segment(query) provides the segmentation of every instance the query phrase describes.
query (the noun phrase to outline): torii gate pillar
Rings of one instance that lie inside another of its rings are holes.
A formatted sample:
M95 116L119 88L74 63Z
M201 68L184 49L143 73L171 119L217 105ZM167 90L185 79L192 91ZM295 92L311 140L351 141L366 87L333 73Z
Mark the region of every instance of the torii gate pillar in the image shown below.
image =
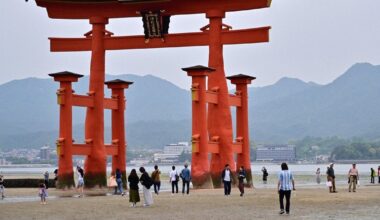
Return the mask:
M236 136L241 138L242 146L241 152L237 153L237 171L243 165L246 171L246 175L247 185L252 188L253 184L250 160L250 152L249 131L249 127L248 120L249 122L248 111L248 84L251 84L252 79L253 80L257 78L246 75L240 74L236 75L227 77L227 79L231 80L231 83L236 85L236 95L240 96L241 101L241 105L237 106L236 113Z
M77 82L79 78L84 76L82 75L73 73L65 71L66 72L62 72L49 74L56 81L60 82L60 87L57 92L57 101L60 106L60 116L59 137L57 141L57 152L59 164L58 165L58 179L57 188L70 188L75 186L74 182L73 171L72 154L73 156L72 147L73 143L72 134L72 115L73 97L72 82Z

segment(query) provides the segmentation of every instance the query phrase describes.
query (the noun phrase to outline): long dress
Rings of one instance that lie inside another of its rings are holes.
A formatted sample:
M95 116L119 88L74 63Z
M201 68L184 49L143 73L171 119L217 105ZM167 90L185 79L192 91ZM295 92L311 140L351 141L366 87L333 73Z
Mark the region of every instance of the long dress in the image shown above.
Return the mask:
M321 181L320 172L320 171L316 171L316 181L319 185Z
M137 175L133 176L134 175L130 175L128 178L129 186L129 202L134 203L140 202L139 189L138 185L139 181L139 179Z
M143 186L144 204L145 206L149 206L153 204L153 199L151 191L147 187L148 182L152 182L150 178L148 173L146 172L145 172L141 175L140 180L140 181ZM149 187L150 188L151 184Z

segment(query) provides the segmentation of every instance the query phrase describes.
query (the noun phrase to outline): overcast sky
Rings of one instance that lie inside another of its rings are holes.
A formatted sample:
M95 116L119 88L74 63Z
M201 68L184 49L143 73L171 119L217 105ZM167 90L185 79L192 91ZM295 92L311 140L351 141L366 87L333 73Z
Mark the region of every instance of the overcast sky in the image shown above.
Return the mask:
M360 62L369 62L376 65L380 64L380 0L273 0L271 8L233 13L228 13L224 22L235 29L265 26L272 26L270 34L270 43L252 44L226 46L224 52L226 75L241 73L257 76L254 86L262 86L271 84L283 77L292 77L323 84L329 83L355 63ZM66 70L88 75L89 71L90 57L90 52L50 53L48 37L79 37L91 29L87 21L53 20L48 18L46 11L42 8L36 6L34 0L27 3L22 0L1 0L0 9L0 84L16 79L31 77L47 78L48 73ZM142 75L151 74L168 80L184 88L189 88L191 82L181 68L199 64L207 65L208 59L208 51L206 47L193 47L189 48L118 51L107 52L106 73L111 74L135 74ZM208 22L204 15L172 16L170 32L184 32L197 31ZM141 18L111 20L107 28L116 35L139 34L143 33Z

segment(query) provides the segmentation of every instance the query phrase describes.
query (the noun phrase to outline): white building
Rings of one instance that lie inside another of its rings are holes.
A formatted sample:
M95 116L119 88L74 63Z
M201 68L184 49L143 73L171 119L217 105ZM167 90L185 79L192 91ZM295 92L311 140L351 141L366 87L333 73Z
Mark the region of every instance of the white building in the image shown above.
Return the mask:
M50 147L47 145L46 145L40 148L40 159L43 160L50 160Z
M168 163L173 163L178 162L178 159L180 155L184 152L185 153L191 153L191 147L188 142L180 142L176 144L170 144L165 146L164 148L164 152L162 153L155 153L154 156L154 160L155 162Z

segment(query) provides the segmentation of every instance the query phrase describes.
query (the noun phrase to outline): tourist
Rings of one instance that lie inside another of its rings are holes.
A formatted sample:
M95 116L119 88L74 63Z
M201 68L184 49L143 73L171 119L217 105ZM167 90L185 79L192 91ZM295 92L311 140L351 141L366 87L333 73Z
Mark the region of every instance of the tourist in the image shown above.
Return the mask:
M117 185L117 188L120 194L123 196L125 195L123 191L123 186L122 175L122 171L121 173L120 169L117 168L115 172L116 181ZM117 190L116 193L114 194L117 194Z
M240 192L240 196L242 197L244 193L244 180L246 177L246 172L244 168L244 166L241 166L239 169L238 177L239 183L238 187Z
M230 195L231 191L232 172L231 172L229 164L227 164L226 163L225 168L222 172L222 179L224 186L224 192L225 196L226 196Z
M172 166L172 169L169 174L169 182L171 182L172 190L172 195L174 195L174 187L175 189L175 193L178 193L178 185L179 177L178 173L175 168L175 166Z
M286 163L282 163L281 166L281 171L279 172L278 179L278 189L280 205L280 210L279 214L285 214L283 213L289 214L290 212L290 205L291 189L295 190L295 185L293 176L291 172L290 172ZM285 210L284 212L284 207L283 200L285 196L286 202Z
M191 174L189 168L188 170L188 165L186 162L184 165L184 170L183 168L180 174L182 181L182 193L184 196L185 190L185 186L187 187L186 194L189 194L189 190L191 178Z
M55 169L53 173L54 173L55 177L54 175L54 184L57 188L58 174L58 169Z
M132 169L130 175L128 176L129 188L129 201L131 204L132 202L131 207L136 207L136 203L139 202L140 202L139 189L138 185L139 181L139 177L138 177L135 169Z
M78 178L77 191L79 191L79 198L82 197L83 197L84 181L84 173L83 169L79 166L77 166L77 176Z
M2 201L5 197L4 195L5 191L4 183L4 179L3 175L0 175L0 191Z
M47 190L49 187L49 173L47 170L44 174L44 182Z
M151 191L149 190L153 183L152 179L150 178L148 173L146 172L144 167L140 167L139 171L142 173L141 178L140 176L140 181L143 187L144 203L144 207L151 206L153 203L153 199Z
M317 184L320 184L321 180L321 175L320 168L317 168L316 173L316 180Z
M375 182L375 174L376 176L375 171L373 168L371 168L370 179L371 177L370 182L370 183L374 184Z
M335 179L334 168L333 170L334 163L332 163L328 166L327 170L326 175L327 173L327 181L330 182L329 185L329 192L332 193L337 193L335 185Z
M47 193L47 189L45 184L44 183L40 183L39 188L39 195L41 199L41 203L39 204L45 204L43 205L47 204L46 201Z
M154 166L154 171L153 171L151 176L153 181L154 188L154 192L158 195L160 190L161 183L160 178L161 171L159 170L157 165Z
M109 178L109 180L108 187L113 188L114 188L114 195L118 194L117 193L117 184L115 175L111 174Z
M378 166L378 182L380 185L380 166Z
M261 171L262 171L263 175L262 180L263 180L263 184L267 184L267 179L268 175L269 175L265 166L264 166Z
M356 168L356 164L352 164L352 168L349 170L348 174L349 182L348 180L349 184L349 192L351 192L351 189L353 185L353 192L356 192L356 186L358 182L359 178L359 174L357 169Z

